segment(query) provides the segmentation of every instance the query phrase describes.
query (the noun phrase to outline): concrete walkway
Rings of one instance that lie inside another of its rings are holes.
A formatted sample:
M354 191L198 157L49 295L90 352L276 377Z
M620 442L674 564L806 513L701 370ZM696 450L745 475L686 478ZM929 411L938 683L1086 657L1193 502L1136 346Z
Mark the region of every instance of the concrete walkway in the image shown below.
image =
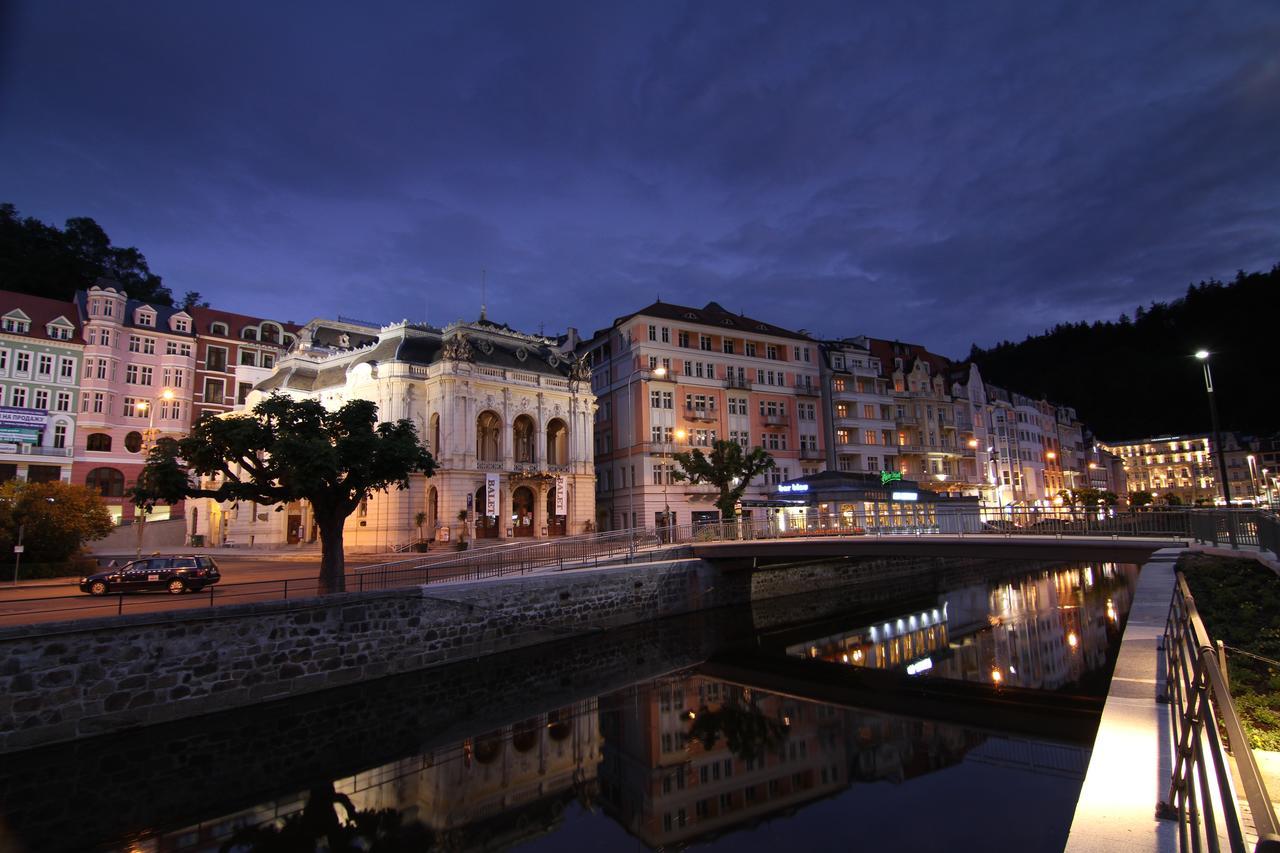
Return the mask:
M1142 567L1090 762L1065 850L1069 853L1174 853L1177 849L1177 822L1155 818L1156 803L1167 798L1172 765L1169 707L1156 702L1165 674L1159 649L1175 584L1174 564L1182 548L1166 548L1153 554L1151 560Z

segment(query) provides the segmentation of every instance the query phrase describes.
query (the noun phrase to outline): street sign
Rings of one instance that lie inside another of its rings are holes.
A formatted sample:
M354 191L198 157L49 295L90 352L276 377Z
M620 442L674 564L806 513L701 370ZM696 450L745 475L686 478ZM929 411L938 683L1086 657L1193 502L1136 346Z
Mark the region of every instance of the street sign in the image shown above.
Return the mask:
M24 553L25 549L25 545L16 545L12 547L15 554L20 554Z

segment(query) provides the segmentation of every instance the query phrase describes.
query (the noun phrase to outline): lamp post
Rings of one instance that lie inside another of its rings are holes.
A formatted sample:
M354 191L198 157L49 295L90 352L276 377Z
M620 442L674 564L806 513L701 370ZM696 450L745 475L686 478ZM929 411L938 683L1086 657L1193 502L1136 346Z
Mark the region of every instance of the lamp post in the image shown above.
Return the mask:
M672 471L667 469L664 473L662 481L663 488L664 508L663 522L664 526L667 530L668 541L670 541L671 523L671 513L668 498L668 486ZM688 433L682 428L675 430L673 434L677 445L683 442Z
M135 410L140 413L144 412L148 413L148 426L142 445L144 467L155 436L155 408L154 401L140 400L135 405ZM143 542L143 533L147 515L147 511L138 506L136 511L135 526L137 530L136 547L136 558L140 559ZM175 393L170 388L165 388L156 399L162 399L167 402L175 399Z
M1209 402L1213 442L1214 446L1212 452L1216 454L1218 462L1218 472L1220 477L1222 497L1226 508L1230 509L1230 491L1227 473L1224 448L1221 442L1218 415L1209 361L1210 352L1202 349L1195 352L1195 357L1202 362L1206 389Z
M1257 474L1256 457L1252 454L1248 454L1246 458L1251 480L1251 490L1255 502L1260 494L1259 489L1259 482Z

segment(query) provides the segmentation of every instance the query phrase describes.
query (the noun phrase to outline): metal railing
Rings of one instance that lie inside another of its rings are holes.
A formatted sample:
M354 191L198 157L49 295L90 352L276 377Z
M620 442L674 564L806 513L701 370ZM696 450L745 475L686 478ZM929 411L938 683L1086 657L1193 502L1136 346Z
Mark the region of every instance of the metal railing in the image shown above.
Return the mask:
M1162 643L1165 661L1165 699L1170 703L1175 761L1167 801L1160 803L1159 815L1179 822L1180 850L1215 852L1224 849L1240 853L1253 849L1255 853L1280 851L1280 828L1264 783L1234 707L1217 652L1201 620L1183 575L1179 572ZM1234 783L1232 765L1237 772L1257 840L1249 847L1250 834Z

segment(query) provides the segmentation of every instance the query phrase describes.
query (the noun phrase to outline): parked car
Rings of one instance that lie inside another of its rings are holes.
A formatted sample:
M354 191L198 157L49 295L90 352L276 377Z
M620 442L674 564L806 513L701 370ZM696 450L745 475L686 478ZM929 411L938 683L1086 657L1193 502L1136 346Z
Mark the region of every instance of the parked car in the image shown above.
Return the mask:
M211 557L199 555L175 555L171 556L155 556L131 561L119 567L82 577L79 586L82 591L94 595L105 595L109 593L154 590L165 590L172 594L180 594L188 590L196 592L222 579L216 561Z

